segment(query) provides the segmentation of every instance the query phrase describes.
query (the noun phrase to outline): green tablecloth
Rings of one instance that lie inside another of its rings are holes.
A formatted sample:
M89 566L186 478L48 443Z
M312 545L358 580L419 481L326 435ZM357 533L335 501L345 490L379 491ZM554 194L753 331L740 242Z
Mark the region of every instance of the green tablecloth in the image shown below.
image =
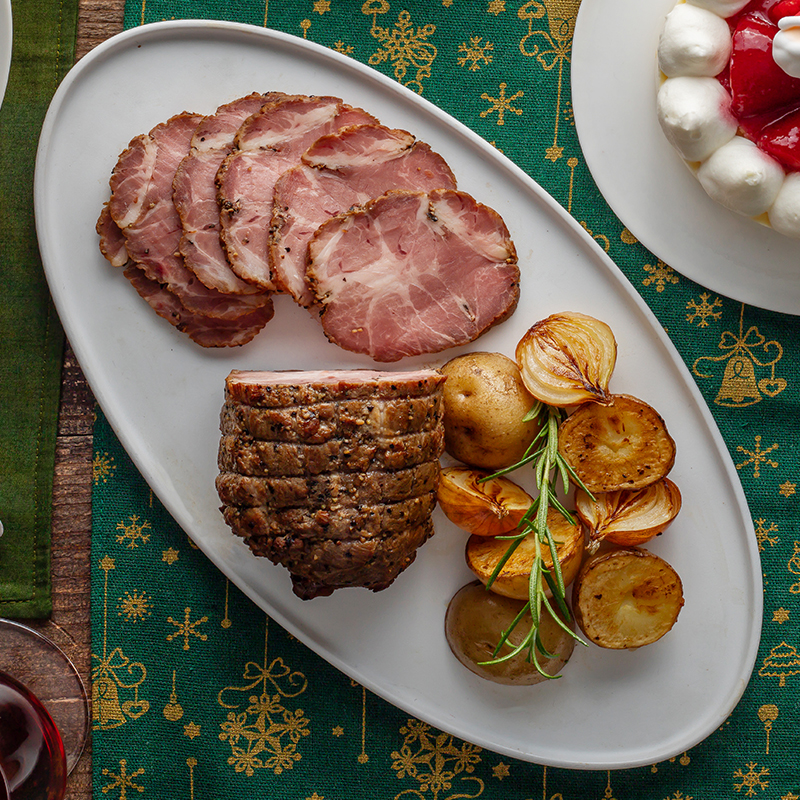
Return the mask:
M45 617L51 612L50 553L51 501L63 336L47 287L38 253L33 214L33 171L38 135L50 99L74 58L78 0L13 0L13 55L7 91L0 115L0 265L3 292L0 307L0 516L6 533L0 538L0 617Z
M344 677L269 620L210 564L165 512L128 459L100 413L95 429L93 530L94 774L96 797L258 797L325 800L411 796L426 800L466 797L492 798L700 800L754 796L766 800L799 800L797 699L800 676L800 543L798 533L798 360L796 319L742 305L687 280L641 246L605 204L586 169L575 135L569 94L570 48L578 3L568 0L521 3L517 0L393 0L237 3L143 0L127 3L126 26L179 17L212 17L266 25L335 48L408 85L494 143L560 201L611 256L654 311L682 354L717 420L747 494L763 560L766 587L763 638L752 680L734 714L701 745L666 762L627 771L584 773L529 764L474 747L410 718Z

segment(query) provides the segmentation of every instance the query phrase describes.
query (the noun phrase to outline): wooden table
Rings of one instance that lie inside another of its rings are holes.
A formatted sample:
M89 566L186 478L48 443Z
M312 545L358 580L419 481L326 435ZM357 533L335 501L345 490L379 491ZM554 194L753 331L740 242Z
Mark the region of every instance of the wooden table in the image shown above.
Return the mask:
M59 417L53 495L52 544L52 571L53 613L49 620L28 623L56 641L76 663L89 689L91 664L90 564L92 466L92 435L94 399L71 349L67 344L62 375L62 391ZM76 50L76 61L103 41L123 29L124 0L80 0ZM69 778L67 800L86 800L92 797L91 747L90 742L81 760Z

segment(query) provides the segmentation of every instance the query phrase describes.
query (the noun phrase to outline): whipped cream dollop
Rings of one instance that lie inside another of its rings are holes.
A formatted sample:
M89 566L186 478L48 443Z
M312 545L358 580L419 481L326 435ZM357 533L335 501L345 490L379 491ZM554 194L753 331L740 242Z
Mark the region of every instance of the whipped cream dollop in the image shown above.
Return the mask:
M768 212L768 218L771 225L777 232L792 238L800 238L800 173L795 172L787 175L779 192Z
M783 185L785 174L779 163L758 148L756 144L740 136L736 136L719 148L701 164L697 172L698 179L709 196L728 209L747 216L756 217L766 212L776 199Z
M780 19L778 23L779 30L773 39L772 56L777 65L788 75L795 78L800 78L800 16L788 16Z
M682 76L667 79L660 87L657 97L657 112L660 125L667 139L684 159L691 162L703 161L719 148L733 138L737 130L737 122L731 111L731 96L716 79L707 77Z
M732 50L731 34L726 21L713 12L688 3L683 3L676 6L667 16L659 41L658 54L659 68L667 77L686 76L713 77L720 73L727 64Z

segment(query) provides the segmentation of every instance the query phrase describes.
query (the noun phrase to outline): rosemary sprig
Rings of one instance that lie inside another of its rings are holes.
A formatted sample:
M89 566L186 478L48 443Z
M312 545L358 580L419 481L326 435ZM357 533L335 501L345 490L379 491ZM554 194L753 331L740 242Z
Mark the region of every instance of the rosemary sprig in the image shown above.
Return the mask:
M540 629L543 610L549 612L558 625L578 642L586 644L568 625L571 620L571 613L566 602L566 593L555 542L547 522L548 511L551 507L560 513L573 525L576 521L555 494L559 477L566 492L569 488L570 480L585 489L574 471L558 452L558 428L565 415L564 410L538 402L525 416L524 421L539 420L539 431L520 460L482 480L504 475L533 463L536 485L539 493L520 522L518 532L500 538L509 540L509 547L499 561L486 584L488 590L509 559L526 536L534 532L534 556L530 573L528 599L517 616L502 634L493 654L494 658L484 664L501 663L522 653L546 679L560 677L546 672L539 662L539 657L552 658L541 640ZM529 611L532 621L528 631L519 643L503 656L497 655L526 615ZM545 546L549 551L552 568L545 565L543 554ZM553 603L545 594L549 587Z

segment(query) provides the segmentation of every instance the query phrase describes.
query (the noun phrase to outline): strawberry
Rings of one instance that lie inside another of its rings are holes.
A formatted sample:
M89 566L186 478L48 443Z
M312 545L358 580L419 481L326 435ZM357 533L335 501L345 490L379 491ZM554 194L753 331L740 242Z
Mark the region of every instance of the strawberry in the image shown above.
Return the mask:
M787 169L796 171L800 170L800 110L796 110L773 122L765 127L757 141L759 147L782 163Z
M767 20L746 14L739 22L733 35L733 48L730 67L730 88L733 100L732 107L735 114L740 117L775 111L788 107L800 106L800 80L788 76L772 59L772 41L779 28Z
M800 15L800 0L782 0L770 8L768 12L769 18L777 25L780 19L789 16L796 16Z

